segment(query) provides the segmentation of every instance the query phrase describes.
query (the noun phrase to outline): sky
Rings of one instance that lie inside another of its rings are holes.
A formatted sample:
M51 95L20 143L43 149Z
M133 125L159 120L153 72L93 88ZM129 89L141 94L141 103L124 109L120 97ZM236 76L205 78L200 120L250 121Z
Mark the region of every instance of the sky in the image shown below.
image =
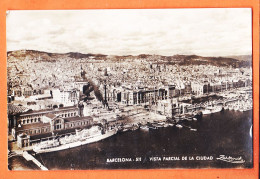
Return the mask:
M190 55L194 54L204 56L217 56L248 55L252 54L252 32L251 8L206 8L204 9L153 9L95 10L33 10L21 10L9 11L6 19L7 47L7 51L26 49L58 53L78 52L83 53L99 53L109 55L128 55L149 54L166 55L168 56L177 54Z

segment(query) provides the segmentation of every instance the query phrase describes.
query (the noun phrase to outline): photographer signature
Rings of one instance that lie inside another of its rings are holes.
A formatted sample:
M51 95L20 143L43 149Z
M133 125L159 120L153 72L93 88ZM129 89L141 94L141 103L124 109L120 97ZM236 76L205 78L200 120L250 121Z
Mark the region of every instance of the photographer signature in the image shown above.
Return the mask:
M235 158L230 156L220 155L219 158L215 158L218 160L219 160L231 163L243 163L246 161L240 156Z

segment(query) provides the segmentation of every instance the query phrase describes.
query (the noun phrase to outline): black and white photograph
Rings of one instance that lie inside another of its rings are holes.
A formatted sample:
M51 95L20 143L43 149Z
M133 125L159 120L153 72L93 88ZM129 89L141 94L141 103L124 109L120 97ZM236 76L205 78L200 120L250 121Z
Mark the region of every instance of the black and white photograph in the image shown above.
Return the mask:
M11 10L6 12L7 69L8 149L8 170L101 170L132 169L192 169L225 168L244 169L253 167L253 126L252 111L253 107L252 90L252 13L250 8L186 8L181 9L133 9L75 10Z

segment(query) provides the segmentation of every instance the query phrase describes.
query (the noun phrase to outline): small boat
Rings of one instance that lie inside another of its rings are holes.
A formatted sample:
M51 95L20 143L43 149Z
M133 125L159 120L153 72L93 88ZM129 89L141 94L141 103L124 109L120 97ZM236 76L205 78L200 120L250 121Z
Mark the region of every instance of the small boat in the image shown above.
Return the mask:
M171 123L167 124L170 126L174 126L175 125Z
M149 129L149 127L147 126L141 126L140 129L146 131L150 130Z
M181 117L180 120L186 120L186 118L185 117Z
M164 123L163 127L169 127L169 123Z
M211 110L210 109L206 109L202 111L203 115L210 114L211 114Z
M129 128L125 128L121 131L124 132L129 131Z
M197 121L197 118L194 117L193 120L196 121Z
M152 126L147 127L150 129L158 129L158 127Z
M157 124L164 126L162 125L166 124L163 122L161 122Z
M130 129L133 131L138 129L139 127L136 125L135 125Z
M179 124L177 124L176 127L181 128L183 128L183 126Z
M191 131L197 131L197 129L190 128Z
M244 112L244 108L239 108L240 113L241 112Z
M123 126L118 126L118 131L121 131L119 132L123 131L124 127L123 129Z

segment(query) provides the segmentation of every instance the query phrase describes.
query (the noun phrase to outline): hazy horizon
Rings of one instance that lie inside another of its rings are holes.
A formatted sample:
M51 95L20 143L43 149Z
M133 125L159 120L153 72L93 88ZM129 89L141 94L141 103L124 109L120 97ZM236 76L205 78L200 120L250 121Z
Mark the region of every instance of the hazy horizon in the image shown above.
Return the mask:
M218 56L208 56L196 54L177 54L167 55L151 54L143 54L145 53L134 55L129 54L123 55L116 55L118 54L109 55L102 53L84 53L73 51L72 53L72 51L61 53L45 51L40 50L28 49L18 49L20 50L7 51L7 53L18 51L26 50L27 51L36 51L44 53L61 54L61 55L64 54L74 53L87 54L91 54L95 55L99 54L99 55L116 56L133 56L146 55L150 55L167 56L183 55L186 56L191 56L195 55L193 56L209 57L224 57L241 56L252 56L252 54L248 54L234 55Z

